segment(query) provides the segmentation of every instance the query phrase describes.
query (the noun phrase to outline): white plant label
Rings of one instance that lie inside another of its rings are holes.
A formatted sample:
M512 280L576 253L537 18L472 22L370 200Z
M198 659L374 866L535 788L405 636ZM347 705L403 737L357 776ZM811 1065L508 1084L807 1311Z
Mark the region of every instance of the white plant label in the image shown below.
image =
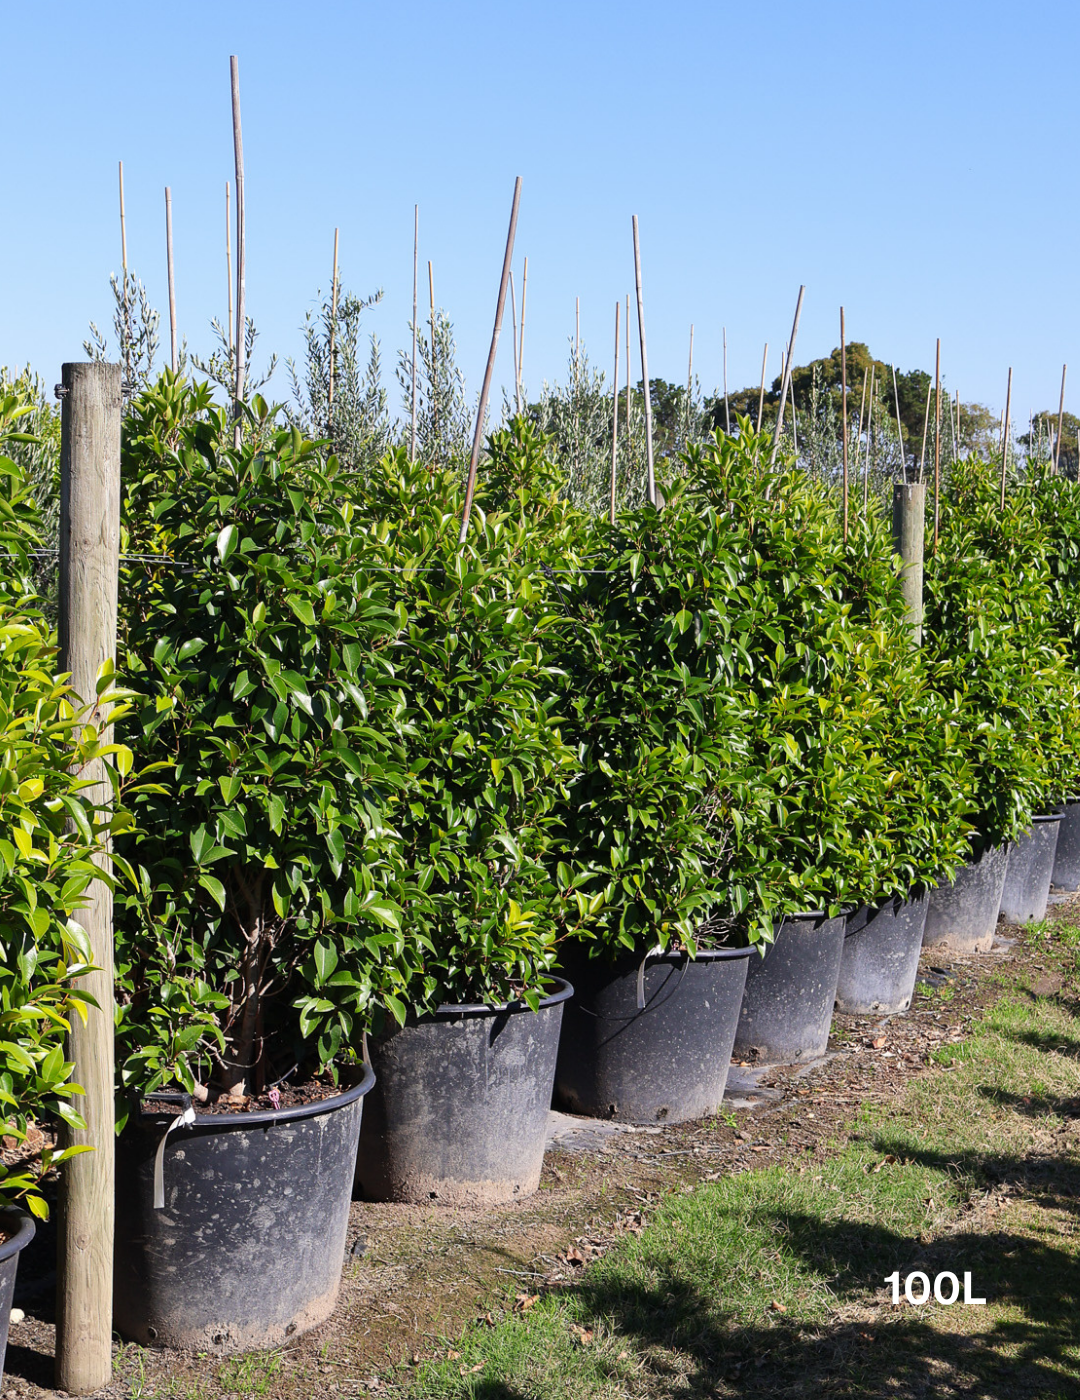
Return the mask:
M901 1286L905 1300L913 1306L922 1306L932 1300L949 1307L960 1300L961 1282L955 1273L948 1271L937 1274L932 1283L928 1275L921 1271L912 1272L901 1281L901 1274L897 1271L884 1279L885 1284L892 1286L892 1304L899 1305L901 1301ZM963 1305L986 1305L986 1298L972 1296L971 1272L963 1272Z

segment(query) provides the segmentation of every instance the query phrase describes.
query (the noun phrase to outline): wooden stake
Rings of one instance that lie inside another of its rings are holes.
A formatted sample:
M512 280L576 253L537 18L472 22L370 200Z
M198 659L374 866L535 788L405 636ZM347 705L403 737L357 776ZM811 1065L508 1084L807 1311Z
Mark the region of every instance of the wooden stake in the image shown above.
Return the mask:
M119 161L119 203L122 256L122 288L125 342L123 348L125 386L130 392L131 388L131 323L127 277L127 254L123 162Z
M868 371L864 366L864 373L861 391L859 414L857 421L857 433L855 470L858 472L862 457L862 435L866 403L866 393L868 381Z
M512 269L511 269L509 281L509 288L512 316L512 337L513 363L515 390L515 402L516 412L520 417L521 411L521 389L518 362L518 336L516 310L515 286Z
M876 362L872 362L870 376L869 399L867 411L867 439L863 475L863 506L864 520L868 515L868 493L869 473L872 442L872 418L874 402L874 387L876 368Z
M616 515L617 432L619 388L618 384L620 324L620 302L616 300L613 390L612 447L610 482L610 524L614 526Z
M631 321L630 308L630 298L628 293L626 299L625 334L626 369L626 407L625 411L627 442L627 462L629 465L632 444L631 427L631 381L630 326Z
M935 437L935 474L934 497L934 546L936 551L939 527L941 474L940 469L940 436L941 413L940 390L940 337L936 344L935 391L935 416L936 420Z
M1007 460L1010 431L1011 389L1012 368L1009 367L1008 375L1006 404L1003 423L1002 444L1002 457L1000 507L1004 510L1006 498L1006 482Z
M242 440L242 416L246 377L246 230L244 193L244 172L238 65L237 56L230 56L230 65L236 193L237 295L236 356L234 398L234 448L239 450Z
M783 421L785 400L792 370L794 352L805 287L800 285L790 339L788 345L782 383L777 421L774 433L772 450L770 458L770 465L774 463L781 436Z
M759 394L759 405L756 426L756 433L761 433L763 414L763 404L765 388L768 348L768 341L764 345L761 378L761 382Z
M94 997L100 1009L90 1008L85 1026L78 1015L72 1015L67 1054L74 1063L72 1079L85 1089L76 1106L88 1125L84 1131L61 1126L63 1146L85 1145L95 1149L66 1161L60 1174L55 1384L59 1389L78 1396L108 1385L111 1375L112 1282L114 1219L114 1016L112 894L107 884L95 880L88 888L85 906L74 916L87 935L96 971L79 979L79 986ZM101 726L104 716L97 703L97 679L103 663L115 660L120 520L121 369L117 364L68 362L62 366L60 547L59 554L59 670L69 672L76 696L89 708L84 722ZM92 784L82 794L95 804L107 805L112 795L104 760L97 759L79 775ZM95 861L107 874L110 864L107 850ZM102 729L102 744L112 742L111 728Z
M226 180L225 187L227 285L228 331L228 348L230 363L234 352L233 295L231 219L230 200L230 182Z
M657 503L655 476L652 425L651 391L648 372L642 285L638 219L636 213L632 218L638 320L645 415L647 470L647 496L649 503L655 507Z
M957 460L958 458L959 450L962 443L959 393L958 388L955 392L955 411L956 423L955 430L957 446Z
M686 441L689 441L690 429L690 412L692 385L693 348L694 336L694 324L691 322L690 333L687 388L685 417L686 421L685 436Z
M1059 461L1063 424L1065 390L1067 365L1063 364L1060 395L1057 434L1053 456L1053 473L1057 475Z
M921 448L919 470L919 480L923 481L924 471L926 441L928 433L930 408L932 391L932 381L928 380L927 396L924 417L924 429Z
M331 315L329 334L328 393L328 412L327 437L333 437L333 416L332 412L335 386L336 356L336 319L338 295L338 277L339 229L335 228L332 274ZM414 322L415 320L415 275L414 277Z
M178 359L173 249L171 187L165 187L168 298L169 302L171 363L172 372L176 374L178 370Z
M523 358L525 327L528 256L523 259L522 290L522 308L518 357L518 372L523 384Z
M437 460L439 449L438 420L438 393L436 347L436 317L433 278L433 264L429 259L428 264L429 281L430 321L431 340L430 344L431 360L430 372L431 376L431 394L432 428L435 456Z
M413 276L411 380L410 463L414 463L416 454L417 418L417 326L418 304L418 204L414 204L414 243Z
M846 361L845 316L843 305L840 309L841 362L842 382L842 462L843 468L842 491L843 519L843 536L846 543L848 535L849 458L847 392Z
M577 374L577 369L580 352L580 297L576 297L575 302L575 378Z
M464 544L468 532L488 401L503 317L520 203L522 180L518 175L515 185L491 343L479 403L466 488L466 496L459 535L459 546Z
M904 447L903 431L899 405L897 379L894 364L891 368L894 391L894 400L903 479L905 485L907 481L907 472L906 455Z
M796 455L798 454L797 421L796 406L794 397L793 380L789 375L788 384L792 416L793 440L793 445Z
M725 431L730 436L730 413L728 392L727 369L727 355L726 326L723 329L723 380L725 411Z

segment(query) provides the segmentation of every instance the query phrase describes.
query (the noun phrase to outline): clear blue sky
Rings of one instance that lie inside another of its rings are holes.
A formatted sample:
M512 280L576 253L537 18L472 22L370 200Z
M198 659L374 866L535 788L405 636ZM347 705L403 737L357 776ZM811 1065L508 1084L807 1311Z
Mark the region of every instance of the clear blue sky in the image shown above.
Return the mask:
M196 348L210 349L209 317L225 314L224 183L233 176L227 59L240 56L248 205L248 304L266 349L298 354L303 313L329 281L334 227L340 226L343 283L357 293L386 288L368 324L381 338L387 380L410 319L413 203L420 203L421 265L434 260L437 298L453 319L471 396L478 388L490 333L514 176L525 180L515 268L529 255L526 385L564 375L576 295L593 360L610 363L614 302L633 288L631 214L640 216L651 374L683 379L690 323L695 323L695 368L707 390L721 381L721 327L727 325L730 387L756 382L765 339L775 374L800 282L808 287L796 359L826 355L838 341L838 305L845 303L849 335L903 368L931 367L937 335L949 386L1000 409L1009 365L1014 365L1014 415L1056 403L1062 361L1073 363L1074 405L1080 405L1080 347L1077 343L1077 104L1070 64L1080 45L1080 6L1062 3L771 4L689 3L363 3L127 5L100 0L94 6L8 7L5 16L5 194L0 230L0 364L31 364L52 381L64 359L79 359L88 321L110 319L109 273L120 265L115 167L124 159L130 266L145 280L166 324L163 186L172 185L180 330ZM509 338L500 346L499 379L511 381Z

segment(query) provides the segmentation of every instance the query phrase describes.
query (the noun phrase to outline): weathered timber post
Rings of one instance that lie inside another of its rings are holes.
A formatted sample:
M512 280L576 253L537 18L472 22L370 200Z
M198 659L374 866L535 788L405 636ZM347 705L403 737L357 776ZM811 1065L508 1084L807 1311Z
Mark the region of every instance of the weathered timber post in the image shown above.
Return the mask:
M64 1146L85 1144L95 1149L64 1162L60 1177L57 1305L56 1386L76 1396L98 1390L110 1381L114 1212L113 895L103 882L93 882L87 893L88 904L75 916L88 935L96 970L80 980L101 1008L88 1010L86 1024L72 1015L67 1054L74 1063L73 1081L85 1090L77 1105L88 1126L85 1130L64 1129ZM101 363L67 363L62 368L61 505L59 567L59 633L61 670L70 673L74 692L88 709L85 722L100 724L103 717L97 703L97 679L102 663L115 659L116 643L120 501L121 366ZM82 775L95 783L84 791L95 803L106 804L112 797L103 759L97 759ZM97 862L107 869L110 861L106 853ZM105 730L102 742L111 743L111 730Z
M910 625L913 631L916 643L921 643L923 622L923 585L925 498L926 487L924 481L910 484L897 483L894 487L892 527L894 552L901 558L900 579Z

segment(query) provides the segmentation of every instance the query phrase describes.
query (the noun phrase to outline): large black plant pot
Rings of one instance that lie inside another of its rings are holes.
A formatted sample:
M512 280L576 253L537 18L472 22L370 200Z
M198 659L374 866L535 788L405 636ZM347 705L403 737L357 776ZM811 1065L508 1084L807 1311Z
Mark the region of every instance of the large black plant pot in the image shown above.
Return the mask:
M328 1099L274 1112L196 1115L195 1123L170 1132L161 1161L165 1208L154 1209L155 1158L164 1133L174 1119L153 1108L134 1115L117 1141L117 1215L114 1286L114 1326L126 1337L145 1345L224 1350L275 1346L325 1321L335 1306L343 1261L354 1165L364 1100L375 1079L368 1068L358 1085Z
M1034 817L1031 829L1011 844L1000 906L1000 915L1008 924L1025 924L1045 918L1063 813L1059 812Z
M3 1383L3 1371L19 1254L31 1243L35 1233L35 1227L32 1217L20 1210L11 1209L0 1212L0 1234L8 1236L0 1246L0 1389Z
M539 1186L563 1005L574 993L569 983L553 977L559 989L542 999L535 1014L523 1002L499 1006L446 1005L431 1016L391 1029L371 1042L369 1050L377 1079L365 1116L356 1163L356 1187L366 1199L483 1206L525 1198Z
M1052 885L1067 891L1080 890L1080 797L1074 796L1066 799L1065 809L1059 830L1052 876Z
M555 1102L575 1113L637 1123L680 1122L714 1113L722 1103L748 964L754 949L705 950L692 959L676 952L640 959L628 956L613 963L584 957L564 968L574 979L575 997L564 1017L555 1082Z
M821 1057L826 1051L843 951L846 920L844 914L829 918L820 910L786 917L763 958L755 955L750 961L733 1053L735 1061L768 1064L798 1064Z
M972 953L989 951L993 943L1009 856L1007 846L993 846L985 849L978 857L958 871L954 880L938 886L931 892L923 941L925 947L939 947L948 952Z
M848 916L837 988L836 1007L843 1012L861 1014L890 1014L904 1011L910 1006L916 981L930 894L925 893L907 900L897 897L878 906L863 906Z

